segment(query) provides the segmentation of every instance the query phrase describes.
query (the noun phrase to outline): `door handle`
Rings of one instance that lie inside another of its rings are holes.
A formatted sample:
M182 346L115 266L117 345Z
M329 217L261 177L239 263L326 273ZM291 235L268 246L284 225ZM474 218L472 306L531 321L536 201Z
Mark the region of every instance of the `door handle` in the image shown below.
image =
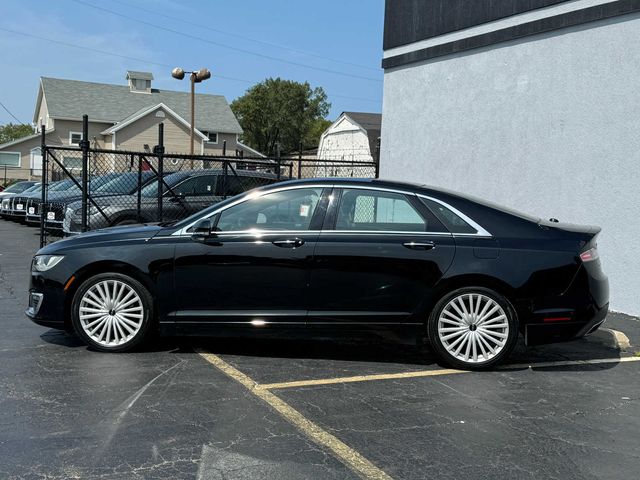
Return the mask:
M430 241L426 242L407 242L403 243L403 246L410 249L417 250L431 250L435 248L435 243Z
M274 240L272 243L276 246L283 248L297 248L301 246L305 243L303 239L297 238L291 238L293 239L288 239Z

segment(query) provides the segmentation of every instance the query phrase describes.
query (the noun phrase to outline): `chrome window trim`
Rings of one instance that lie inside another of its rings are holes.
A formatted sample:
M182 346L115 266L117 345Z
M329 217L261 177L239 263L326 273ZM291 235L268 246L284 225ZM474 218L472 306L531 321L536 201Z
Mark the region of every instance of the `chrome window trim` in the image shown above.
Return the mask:
M218 235L227 234L292 234L316 233L349 234L392 234L415 235L446 235L466 237L492 237L491 233L471 218L446 202L428 195L397 189L364 185L348 185L325 183L311 185L305 184L289 185L264 191L251 193L224 207L213 211L209 215L203 216L179 230L171 234L171 236L192 236L187 230L202 220L210 218L227 209L244 202L272 193L296 189L313 188L332 188L369 190L402 194L425 198L440 204L449 209L478 231L475 233L428 232L403 231L386 231L370 230L366 231L336 230L325 230L319 231L303 230L295 231L261 230L226 232L219 232ZM335 198L331 198L329 202L333 202Z
M419 197L425 198L440 204L441 205L450 210L461 218L471 226L476 229L477 233L453 233L454 236L469 236L492 237L491 233L489 232L479 224L465 214L449 204L441 200L427 195L421 194L414 194Z

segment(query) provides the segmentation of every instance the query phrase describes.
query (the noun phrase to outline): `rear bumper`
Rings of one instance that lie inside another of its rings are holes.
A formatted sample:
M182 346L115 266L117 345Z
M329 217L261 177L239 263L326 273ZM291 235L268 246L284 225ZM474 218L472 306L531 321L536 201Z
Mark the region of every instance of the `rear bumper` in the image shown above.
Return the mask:
M585 321L561 321L544 323L531 323L526 325L524 330L525 344L529 346L567 341L580 338L595 331L605 322L609 306L608 304L593 313L589 320Z
M609 307L609 284L608 279L599 268L595 271L582 266L565 292L558 296L536 299L530 304L530 308L521 317L526 345L535 345L573 340L593 332L605 321Z

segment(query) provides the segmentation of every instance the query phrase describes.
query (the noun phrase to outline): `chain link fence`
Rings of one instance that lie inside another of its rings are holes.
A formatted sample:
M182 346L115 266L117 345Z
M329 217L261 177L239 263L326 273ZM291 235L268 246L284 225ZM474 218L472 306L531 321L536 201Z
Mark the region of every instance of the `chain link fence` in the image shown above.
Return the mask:
M58 147L43 145L43 189L30 194L21 199L24 219L29 225L40 226L42 246L59 237L112 226L156 222L169 222L179 220L220 201L258 187L293 179L328 177L370 178L377 177L377 165L373 162L346 162L333 160L229 157L198 155L166 154L161 142L150 152L117 151L91 148L84 140L78 147Z

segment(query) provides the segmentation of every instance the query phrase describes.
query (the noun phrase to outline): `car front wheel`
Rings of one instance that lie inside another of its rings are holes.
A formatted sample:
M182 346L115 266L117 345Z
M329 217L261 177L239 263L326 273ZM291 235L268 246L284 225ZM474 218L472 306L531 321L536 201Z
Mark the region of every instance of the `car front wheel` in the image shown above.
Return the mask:
M517 318L514 309L505 297L490 289L478 287L456 289L443 297L434 308L428 320L428 335L432 346L439 359L455 368L475 370L491 367L503 361L510 353L516 344L518 336Z
M151 296L146 288L138 281L128 276L116 273L98 274L90 278L83 283L75 294L72 305L72 323L77 334L89 345L97 350L115 352L129 351L142 343L148 335L151 328L153 316L152 308L153 304Z

